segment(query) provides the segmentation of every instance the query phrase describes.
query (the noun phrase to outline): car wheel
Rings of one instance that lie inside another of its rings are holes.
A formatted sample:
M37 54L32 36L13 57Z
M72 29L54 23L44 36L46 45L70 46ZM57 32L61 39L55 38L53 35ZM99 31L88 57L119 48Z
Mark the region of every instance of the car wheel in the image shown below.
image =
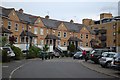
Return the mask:
M104 67L106 66L101 64L101 67L106 68Z
M111 66L111 62L107 62L106 65L107 68L110 68Z

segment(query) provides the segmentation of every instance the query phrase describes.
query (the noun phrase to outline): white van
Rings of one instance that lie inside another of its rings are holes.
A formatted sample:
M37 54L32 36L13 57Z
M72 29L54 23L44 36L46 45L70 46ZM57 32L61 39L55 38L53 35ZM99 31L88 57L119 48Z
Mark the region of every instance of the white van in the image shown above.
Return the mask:
M3 50L7 51L8 55L8 56L13 57L15 56L15 54L10 47L1 47L1 50Z

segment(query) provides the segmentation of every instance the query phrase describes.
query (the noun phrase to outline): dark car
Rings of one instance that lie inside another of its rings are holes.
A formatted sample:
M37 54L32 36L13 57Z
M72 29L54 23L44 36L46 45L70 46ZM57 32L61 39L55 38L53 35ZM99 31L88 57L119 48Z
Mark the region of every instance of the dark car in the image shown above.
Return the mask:
M73 59L83 59L82 52L77 52L73 55Z
M113 58L113 59L112 63L111 63L114 68L120 70L120 53L117 53Z
M89 59L93 61L95 62L93 63L99 63L99 59L102 57L102 53L105 52L111 52L113 50L107 49L95 49L93 50L92 50L89 56Z

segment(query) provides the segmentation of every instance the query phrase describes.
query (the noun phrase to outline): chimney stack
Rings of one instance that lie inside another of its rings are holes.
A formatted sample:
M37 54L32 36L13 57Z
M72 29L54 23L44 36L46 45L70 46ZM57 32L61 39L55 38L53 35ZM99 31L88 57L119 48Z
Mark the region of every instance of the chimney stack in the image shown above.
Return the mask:
M18 10L20 11L18 12L23 13L23 9L22 8Z
M70 23L74 23L74 22L71 18Z
M49 19L49 16L47 15L44 17L47 19Z

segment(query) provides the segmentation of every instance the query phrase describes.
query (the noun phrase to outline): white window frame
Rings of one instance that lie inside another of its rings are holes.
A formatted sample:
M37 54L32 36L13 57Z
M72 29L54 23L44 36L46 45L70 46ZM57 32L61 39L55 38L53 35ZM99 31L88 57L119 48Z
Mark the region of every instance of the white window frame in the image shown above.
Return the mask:
M81 40L83 38L83 34L80 34Z
M88 41L85 45L88 47L89 46Z
M64 46L68 45L66 44L68 43L64 42Z
M68 32L64 32L63 35L64 39L65 38L67 37L67 33ZM65 33L66 33L66 37L65 34Z
M38 28L36 27L34 27L34 34L38 34Z
M8 21L8 26L10 26L10 29L8 27L8 30L12 30L11 29L11 25L12 25L11 21ZM10 23L10 24L9 25L9 23Z
M15 40L16 38L15 43L18 43L18 38L19 37L15 36Z
M58 31L58 37L61 37L61 31Z
M89 39L88 34L86 34L86 39Z
M41 27L40 31L40 35L44 35L44 31Z
M15 31L18 31L19 29L19 24L17 23L15 23ZM17 25L17 26L16 27L16 25Z

